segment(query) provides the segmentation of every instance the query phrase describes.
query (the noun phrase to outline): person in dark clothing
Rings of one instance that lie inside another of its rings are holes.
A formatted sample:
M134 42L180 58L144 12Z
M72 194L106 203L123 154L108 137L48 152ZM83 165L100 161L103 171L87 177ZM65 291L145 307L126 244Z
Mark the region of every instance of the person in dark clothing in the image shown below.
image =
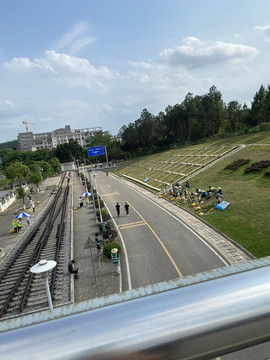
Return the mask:
M117 201L115 208L116 206L116 209L118 217L120 216L120 206L118 202Z
M75 274L74 277L76 279L78 279L79 268L74 267L75 261L76 260L71 260L71 261L68 266L68 269L71 274L73 273Z
M98 233L96 233L95 236L95 243L97 250L98 255L101 256L101 250L100 241L98 237Z
M129 205L127 201L126 200L124 207L125 207L126 215L129 216Z

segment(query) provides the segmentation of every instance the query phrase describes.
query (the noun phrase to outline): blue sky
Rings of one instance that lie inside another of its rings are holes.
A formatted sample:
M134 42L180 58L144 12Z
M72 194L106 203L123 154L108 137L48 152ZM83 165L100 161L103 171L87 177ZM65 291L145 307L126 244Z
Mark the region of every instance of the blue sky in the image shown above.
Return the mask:
M206 94L213 84L221 92L225 103L235 100L250 107L254 95L261 85L268 86L270 82L270 0L250 0L233 1L229 0L95 0L10 0L0 3L0 142L16 139L19 132L25 132L24 119L37 125L29 125L29 130L38 133L55 130L69 124L74 129L101 127L115 136L122 126L138 119L143 108L156 115L170 105L181 103L188 92L198 95Z

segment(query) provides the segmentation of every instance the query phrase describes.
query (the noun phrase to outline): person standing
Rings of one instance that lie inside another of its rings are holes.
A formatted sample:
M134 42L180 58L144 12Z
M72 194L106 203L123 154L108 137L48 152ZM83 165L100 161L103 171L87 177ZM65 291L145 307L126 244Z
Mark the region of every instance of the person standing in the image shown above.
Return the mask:
M28 217L30 216L26 217L26 221L29 227L30 225L30 217Z
M111 251L111 255L112 261L115 266L116 271L119 276L120 273L120 268L119 257L118 250L117 248L113 248Z
M127 201L126 200L124 207L125 207L126 215L129 216L129 205Z
M82 199L82 197L79 197L78 201L79 201L80 208L82 208L83 204Z
M22 224L20 219L18 219L16 223L17 225L18 232L22 231Z
M32 204L33 214L35 211L35 205L33 201L32 200Z
M117 212L118 218L120 215L120 206L118 202L117 202L115 207Z
M18 233L18 230L17 221L15 218L12 223L12 228L13 226L14 233Z

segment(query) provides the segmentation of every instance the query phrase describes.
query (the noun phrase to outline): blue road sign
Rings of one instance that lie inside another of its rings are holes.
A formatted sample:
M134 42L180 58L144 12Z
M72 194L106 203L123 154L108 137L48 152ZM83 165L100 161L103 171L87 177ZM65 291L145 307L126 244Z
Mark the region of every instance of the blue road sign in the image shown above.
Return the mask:
M87 148L87 152L89 157L93 156L104 155L103 146L97 146L99 147L95 147Z

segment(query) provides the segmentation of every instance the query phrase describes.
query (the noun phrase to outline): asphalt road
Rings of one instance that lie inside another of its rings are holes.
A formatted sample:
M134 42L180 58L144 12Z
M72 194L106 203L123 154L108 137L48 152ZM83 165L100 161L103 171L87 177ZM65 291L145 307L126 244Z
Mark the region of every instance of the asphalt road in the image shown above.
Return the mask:
M96 181L99 193L105 202L118 228L125 248L121 256L122 285L124 290L152 284L225 266L229 263L213 248L209 244L199 237L173 214L164 209L116 177L108 176L100 172L96 172ZM270 342L259 345L219 357L212 360L262 360L270 359ZM124 206L126 200L130 205L129 215L127 217ZM121 207L120 215L118 218L115 206L118 201Z
M123 290L152 284L225 266L228 263L211 246L200 238L182 222L172 214L130 187L124 182L117 178L112 176L107 176L103 173L96 173L96 180L99 194L105 202L114 220L117 225L126 249L125 261L121 260L123 283ZM118 201L121 207L119 218L118 218L115 206ZM129 204L129 215L127 217L124 206L126 200Z

